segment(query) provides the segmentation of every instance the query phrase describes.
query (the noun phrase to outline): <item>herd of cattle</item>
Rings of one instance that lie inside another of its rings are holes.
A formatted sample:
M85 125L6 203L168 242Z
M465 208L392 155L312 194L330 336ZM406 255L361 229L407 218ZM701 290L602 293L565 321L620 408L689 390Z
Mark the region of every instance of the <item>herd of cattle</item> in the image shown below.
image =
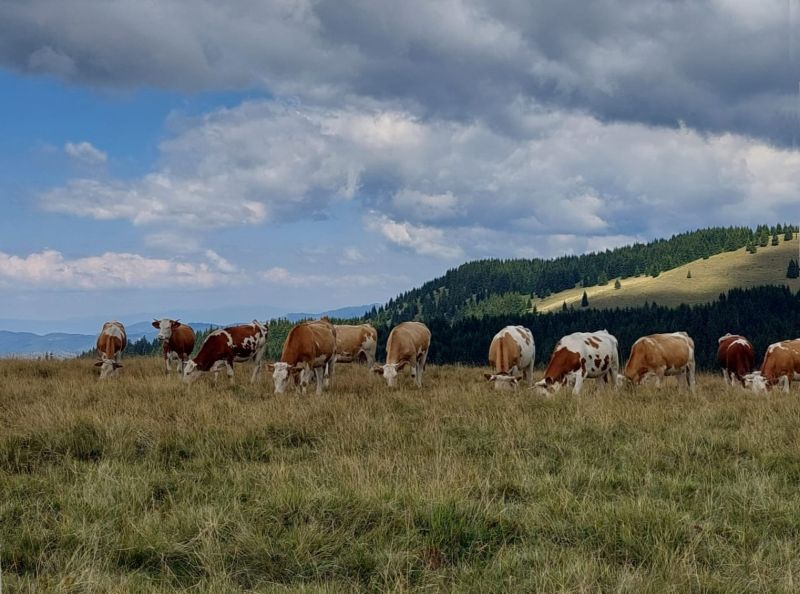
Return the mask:
M585 379L602 380L607 387L614 388L627 381L635 385L653 379L659 387L666 376L676 376L680 384L695 391L695 343L685 332L654 334L640 338L633 344L629 359L621 373L617 339L607 331L577 332L563 337L556 345L542 379L534 384L533 375L536 353L534 338L530 330L521 326L507 326L495 335L489 349L489 363L495 372L484 375L497 389L516 389L521 379L541 393L552 393L566 386L578 395ZM377 331L370 325L334 325L326 318L296 324L287 335L279 361L269 365L276 393L284 393L289 385L295 385L304 392L314 381L318 395L333 379L335 363L364 360L368 368L385 379L390 387L396 386L400 371L407 367L417 386L421 385L431 339L431 331L421 322L403 322L393 328L387 340L385 365L376 365ZM153 320L163 347L164 365L168 374L173 363L185 382L191 383L206 373L213 372L215 378L224 369L233 383L233 362L254 361L251 380L259 379L267 347L268 327L258 321L215 330L207 336L195 357L191 358L196 338L192 328L175 320ZM770 390L779 384L788 393L792 380L800 380L800 339L781 341L768 347L760 371L753 371L755 356L753 345L744 336L727 334L719 339L718 360L726 383L741 386L757 392ZM105 322L97 341L101 379L115 375L121 366L121 355L127 344L125 329L119 321Z

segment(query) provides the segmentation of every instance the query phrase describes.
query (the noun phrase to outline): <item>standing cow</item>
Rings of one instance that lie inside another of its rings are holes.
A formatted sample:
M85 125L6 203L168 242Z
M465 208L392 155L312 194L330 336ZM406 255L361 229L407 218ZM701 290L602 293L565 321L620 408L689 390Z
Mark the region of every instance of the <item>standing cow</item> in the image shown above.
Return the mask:
M118 369L122 367L121 361L122 353L127 345L127 337L123 324L118 321L109 321L104 324L97 339L96 346L98 353L99 359L94 366L100 367L100 380L117 375Z
M190 326L183 324L176 320L166 319L156 320L154 319L152 323L153 327L159 330L156 338L162 341L163 355L167 375L171 371L170 362L175 361L177 370L179 374L183 374L185 365L191 354L194 348L196 338L193 330Z
M216 380L219 370L225 368L231 383L234 383L233 362L254 361L255 367L251 376L251 383L256 381L260 373L263 359L267 346L268 328L257 320L253 320L250 324L239 325L213 331L206 338L196 356L185 364L183 372L183 379L188 383L192 383L205 373L214 371Z
M625 367L624 376L634 384L638 386L645 378L656 377L656 385L660 387L665 376L676 376L685 378L685 385L695 392L696 387L695 366L695 347L694 342L685 331L676 333L655 334L639 338L633 345L630 356Z
M726 384L734 385L735 383L744 386L746 375L752 372L755 358L753 345L745 337L738 335L727 334L718 339L718 350L717 357Z
M745 386L755 392L760 392L770 390L776 385L780 383L784 392L789 392L793 380L800 380L800 339L794 339L771 344L766 352L759 372L748 374L744 378Z
M280 394L284 393L291 379L305 393L307 387L315 377L316 381L316 394L320 395L326 382L325 377L327 371L328 381L332 380L336 357L337 331L325 316L321 320L305 322L295 325L286 337L279 362L269 365L268 369L272 371L275 393Z
M556 345L543 379L536 383L537 390L541 393L552 393L567 385L572 385L573 394L579 394L585 379L602 379L606 385L612 388L616 386L619 367L618 342L616 338L605 330L590 333L578 332L563 337Z
M371 368L374 365L377 346L377 332L375 328L369 324L362 324L358 325L335 325L336 337L336 363L357 361L363 356L366 361L367 366Z
M389 387L396 387L398 374L405 366L410 365L411 375L418 387L422 387L422 377L430 346L431 332L425 325L419 322L403 322L393 328L387 340L387 355L386 364L373 366L373 370L376 374L381 375L385 378Z
M516 389L519 379L517 375L521 374L528 384L532 384L535 359L535 345L533 335L529 329L522 326L507 326L495 335L490 345L488 358L490 366L494 369L494 373L484 373L485 378L498 390Z

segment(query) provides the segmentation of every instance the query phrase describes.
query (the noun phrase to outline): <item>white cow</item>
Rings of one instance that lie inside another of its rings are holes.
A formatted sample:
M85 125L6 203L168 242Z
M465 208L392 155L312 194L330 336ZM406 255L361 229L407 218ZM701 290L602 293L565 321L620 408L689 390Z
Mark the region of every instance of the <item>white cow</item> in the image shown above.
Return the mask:
M498 390L516 389L520 375L532 385L535 357L535 345L533 335L529 329L522 326L506 326L494 336L489 349L489 363L494 369L494 373L484 373L485 378Z
M572 385L574 395L579 394L585 379L603 379L607 387L616 387L619 368L618 340L605 330L590 333L578 332L565 336L557 343L543 379L534 385L540 393L552 393L567 385Z

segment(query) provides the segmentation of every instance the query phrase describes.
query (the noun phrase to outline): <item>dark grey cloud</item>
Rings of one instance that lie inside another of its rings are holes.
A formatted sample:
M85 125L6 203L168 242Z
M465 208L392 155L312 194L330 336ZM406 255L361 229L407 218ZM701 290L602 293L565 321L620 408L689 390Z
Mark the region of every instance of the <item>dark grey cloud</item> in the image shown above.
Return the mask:
M134 0L4 0L0 5L0 64L18 71L50 74L78 84L131 88L145 85L190 90L262 87L280 95L297 95L307 101L335 103L353 95L398 103L424 117L486 120L512 134L519 125L512 106L522 98L561 109L585 110L603 121L632 121L675 128L680 122L702 131L743 133L788 146L795 132L794 107L798 70L790 61L791 25L787 0L598 0L591 2L511 0L373 0L323 0L240 1L226 5L210 1L168 0L159 3Z

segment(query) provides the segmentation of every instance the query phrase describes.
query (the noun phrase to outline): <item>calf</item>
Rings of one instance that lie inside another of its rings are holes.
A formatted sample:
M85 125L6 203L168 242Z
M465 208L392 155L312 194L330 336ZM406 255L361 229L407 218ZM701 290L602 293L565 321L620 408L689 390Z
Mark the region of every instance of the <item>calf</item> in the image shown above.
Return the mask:
M373 370L376 374L381 375L385 378L389 387L396 387L398 373L407 365L411 365L411 374L417 386L422 387L422 377L426 362L431 338L431 332L425 325L419 322L403 322L393 328L387 342L387 355L386 364L373 366Z
M498 390L516 389L519 380L518 376L521 372L523 379L528 380L529 386L532 382L535 359L535 345L532 333L529 329L521 326L507 326L495 335L490 345L488 358L490 366L494 368L494 373L485 373L484 377Z
M163 355L167 375L170 371L170 361L175 361L178 373L183 374L184 369L186 362L189 358L194 348L196 338L193 330L190 326L183 324L176 320L166 319L160 320L153 320L152 325L159 330L158 334L156 338L162 341Z
M640 384L645 378L656 377L656 384L660 387L665 376L677 376L685 378L686 384L693 392L696 388L695 369L695 349L694 342L684 331L664 334L655 334L639 338L634 344L624 372L625 377L636 385Z
M754 350L752 345L745 337L738 335L727 334L718 340L719 345L717 354L718 362L722 370L723 377L726 384L734 385L735 382L744 386L745 382L745 376L752 372L754 364Z
M219 370L225 367L231 383L234 383L233 362L255 361L255 367L251 376L251 383L256 381L260 374L262 362L267 346L268 328L255 319L249 324L239 325L213 331L206 338L196 356L185 364L183 372L183 379L188 383L194 382L203 374L210 371L215 373L215 381Z
M377 332L375 328L368 324L363 324L359 325L335 325L336 337L336 363L358 361L362 356L366 361L367 366L370 367L374 364L377 345Z
M563 337L556 345L542 380L536 383L536 389L541 393L552 393L567 385L572 385L573 394L579 394L585 379L603 379L605 385L612 388L616 386L619 367L618 340L605 330L590 333L578 332Z
M104 324L97 339L96 346L98 353L99 359L94 365L100 368L100 380L117 375L118 369L122 367L121 361L122 351L127 347L127 337L123 324L117 321L111 321Z
M755 392L760 392L770 390L780 382L784 391L789 393L792 380L800 380L800 339L795 339L775 343L769 346L766 352L759 372L747 374L744 379L745 386Z
M284 393L290 380L299 385L303 394L315 376L316 382L316 395L322 393L326 372L332 379L336 355L337 333L335 328L326 318L316 321L303 322L294 326L285 339L280 361L268 366L272 373L276 395Z

